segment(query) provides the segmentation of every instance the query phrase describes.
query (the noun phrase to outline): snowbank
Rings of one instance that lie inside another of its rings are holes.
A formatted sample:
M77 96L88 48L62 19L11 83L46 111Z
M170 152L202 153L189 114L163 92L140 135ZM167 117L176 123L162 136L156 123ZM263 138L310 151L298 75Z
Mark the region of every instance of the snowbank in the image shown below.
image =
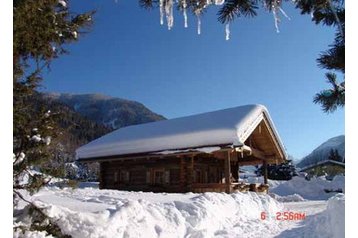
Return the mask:
M268 194L275 199L280 202L301 202L306 200L301 196L298 194L289 195L285 196L280 196L276 194L272 193Z
M20 230L16 230L13 235L14 238L46 238L55 238L51 235L48 235L47 232L43 231L25 231L24 235Z
M304 178L300 177L294 177L288 181L281 182L273 187L269 192L282 196L297 194L301 196L305 199L314 200L325 200L335 195L337 193L329 191L336 191L340 190L344 192L344 186L345 176L335 176L332 181L327 180L323 177L313 178L309 181Z
M283 205L267 195L261 195L254 193L236 193L232 194L216 193L193 194L195 193L177 194L131 192L107 190L101 190L90 188L72 190L48 188L36 196L37 204L46 207L46 213L56 219L63 232L78 238L87 237L144 237L192 237L212 237L216 236L223 237L262 237L273 236L281 231L281 223L269 218L265 220L261 220L260 216L263 211L269 214L274 214L278 211L282 211ZM88 207L95 209L91 211Z
M345 237L345 194L337 194L329 199L328 202L327 209L323 212L317 215L318 216L313 216L305 230L305 235L314 234L320 234L320 237L338 238Z

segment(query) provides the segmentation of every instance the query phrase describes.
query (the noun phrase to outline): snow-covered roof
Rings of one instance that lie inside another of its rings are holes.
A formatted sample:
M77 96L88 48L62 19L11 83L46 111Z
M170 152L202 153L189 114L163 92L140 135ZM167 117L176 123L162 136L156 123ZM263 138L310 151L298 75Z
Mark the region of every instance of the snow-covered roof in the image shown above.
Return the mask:
M274 133L281 150L284 151L283 146L277 133L267 110L263 105L245 105L237 107L211 112L178 118L130 126L121 128L103 136L77 149L76 152L77 159L81 159L98 158L110 156L119 156L146 153L151 153L174 150L181 150L191 148L200 148L212 146L229 145L239 146L243 144L248 137L262 120L266 118Z

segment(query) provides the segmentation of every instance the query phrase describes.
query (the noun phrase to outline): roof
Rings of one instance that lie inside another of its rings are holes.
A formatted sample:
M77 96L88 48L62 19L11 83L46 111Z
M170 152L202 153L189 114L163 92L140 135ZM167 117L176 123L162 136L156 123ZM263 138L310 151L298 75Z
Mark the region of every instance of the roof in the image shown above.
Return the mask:
M78 160L87 160L90 158L96 158L112 156L125 156L133 154L161 152L159 151L181 150L191 148L198 148L202 147L227 145L238 146L242 145L260 122L265 118L268 122L274 133L281 150L285 154L283 145L266 108L262 105L247 105L216 111L178 118L130 126L121 128L103 136L81 147L76 150L76 156Z
M345 163L343 162L332 160L326 160L322 161L317 162L319 163L309 165L304 167L300 169L300 171L304 171L314 168L318 166L322 166L328 164L333 164L343 167L345 167Z

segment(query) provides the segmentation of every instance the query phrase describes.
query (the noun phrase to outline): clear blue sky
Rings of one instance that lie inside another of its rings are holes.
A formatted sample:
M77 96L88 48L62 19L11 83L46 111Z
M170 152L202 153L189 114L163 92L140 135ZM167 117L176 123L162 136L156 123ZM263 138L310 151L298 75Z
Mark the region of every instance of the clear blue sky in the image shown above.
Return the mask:
M225 41L224 26L217 22L216 15L217 8L213 7L202 17L202 35L196 35L196 17L189 14L189 28L184 28L182 15L176 12L173 30L168 31L166 26L159 26L159 9L148 11L139 7L138 1L119 0L117 4L110 0L77 0L71 2L73 10L80 12L84 10L97 9L94 26L89 34L83 35L78 43L69 46L70 54L55 60L43 84L43 91L73 93L99 93L139 101L155 112L163 115L168 118L173 118L247 104L256 103L264 104L268 109L288 152L297 158L301 158L327 139L344 133L344 109L331 114L324 114L318 105L313 104L312 99L315 93L327 87L324 77L326 71L318 68L315 60L320 52L327 49L329 44L333 42L334 31L330 28L314 25L309 16L302 16L289 4L284 5L285 12L291 17L290 21L283 17L279 35L275 30L272 14L261 11L258 17L250 19L237 19L231 26L231 40Z

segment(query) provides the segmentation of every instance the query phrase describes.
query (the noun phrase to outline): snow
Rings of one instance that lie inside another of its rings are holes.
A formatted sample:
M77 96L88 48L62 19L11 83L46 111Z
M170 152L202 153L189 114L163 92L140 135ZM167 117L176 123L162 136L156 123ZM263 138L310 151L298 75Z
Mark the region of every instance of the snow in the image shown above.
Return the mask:
M43 139L41 137L38 133L37 135L33 135L31 138L32 141L39 142Z
M272 180L268 180L269 189L270 193L274 194L273 196L282 202L286 202L290 200L326 200L338 193L333 191L339 191L345 192L345 176L341 175L337 175L331 181L326 179L325 177L311 178L311 180L306 180L304 177L298 176L293 177L291 180L286 181ZM245 179L240 176L240 181L248 183L263 183L265 178L261 177L257 177L252 173L246 173ZM328 193L325 191L332 191Z
M329 198L337 194L333 192L327 193L325 190L335 191L340 189L344 192L345 176L335 176L332 181L327 180L323 177L313 178L309 181L304 178L300 177L294 177L288 181L284 181L280 182L270 189L270 192L277 194L281 196L286 196L290 195L297 194L301 196L305 199L314 200L324 200Z
M46 188L32 198L38 206L43 207L48 215L55 219L63 232L77 238L86 237L142 237L144 233L146 237L228 237L241 235L245 237L262 237L267 235L271 237L280 232L282 228L280 223L269 219L264 221L260 220L260 215L263 211L273 214L283 209L283 205L267 195L261 195L254 193L236 193L232 194L218 193L212 193L196 194L192 193L182 194L150 193L117 191L111 190L100 190L92 188L78 189L66 189Z
M287 204L286 208L295 211L299 210L306 213L306 219L299 223L288 224L291 225L277 237L285 238L306 237L340 238L345 236L345 194L337 194L326 202L321 201L313 202L302 202Z
M46 145L50 145L51 141L51 136L47 136L41 140L43 140L43 141Z
M227 193L167 193L135 192L112 190L98 190L98 183L81 183L78 189L60 188L55 186L45 187L36 194L32 196L22 190L22 195L44 209L46 213L55 220L63 232L76 238L89 237L144 237L172 237L250 237L254 238L268 237L291 238L298 237L312 237L333 238L344 237L344 223L345 195L340 193L333 196L327 200L312 201L303 198L299 193L303 191L312 191L323 178L318 178L309 181L305 184L299 183L295 186L285 186L289 188L295 188L293 195L284 196L272 193L268 195L251 192L226 194ZM275 219L276 212L293 212L305 214L306 218L301 221L279 221ZM25 235L15 232L13 237L52 237L43 232L31 232L27 231ZM337 176L330 182L332 187L344 187L344 176ZM271 181L278 189L281 185L293 183L289 181ZM260 216L263 211L268 216L263 221ZM22 201L16 209L23 209L25 205ZM22 221L14 221L14 225L20 225Z
M125 127L112 132L77 149L76 154L78 159L116 155L122 155L138 153L150 153L163 151L216 146L225 144L229 146L236 145L243 145L243 143L256 127L263 118L266 117L280 143L282 149L283 147L281 142L266 108L261 105L246 105L207 113L167 120L160 121Z
M75 31L73 31L72 34L75 39L77 39L78 35L79 34Z
M66 1L62 0L58 0L58 3L64 8L68 7L67 6L67 5Z
M211 153L215 151L217 151L221 149L220 147L203 147L199 148L190 149L180 150L169 150L161 151L153 154L172 154L186 152L192 152L194 151L206 153Z
M280 196L276 194L272 193L270 193L270 196L277 200L277 201L282 202L301 202L306 200L301 196L298 194L289 195L285 196Z
M16 165L20 163L24 160L26 156L25 157L25 153L21 152L20 153L17 157L14 155L13 158L14 165Z
M20 230L16 230L13 235L13 238L45 238L50 238L54 237L52 235L48 235L45 231L25 231L25 232L23 235Z
M327 209L316 217L314 217L308 226L306 233L310 232L322 234L323 237L327 237L338 238L344 237L345 229L345 194L338 194L328 200Z
M225 0L215 0L215 5L223 5L225 2Z

